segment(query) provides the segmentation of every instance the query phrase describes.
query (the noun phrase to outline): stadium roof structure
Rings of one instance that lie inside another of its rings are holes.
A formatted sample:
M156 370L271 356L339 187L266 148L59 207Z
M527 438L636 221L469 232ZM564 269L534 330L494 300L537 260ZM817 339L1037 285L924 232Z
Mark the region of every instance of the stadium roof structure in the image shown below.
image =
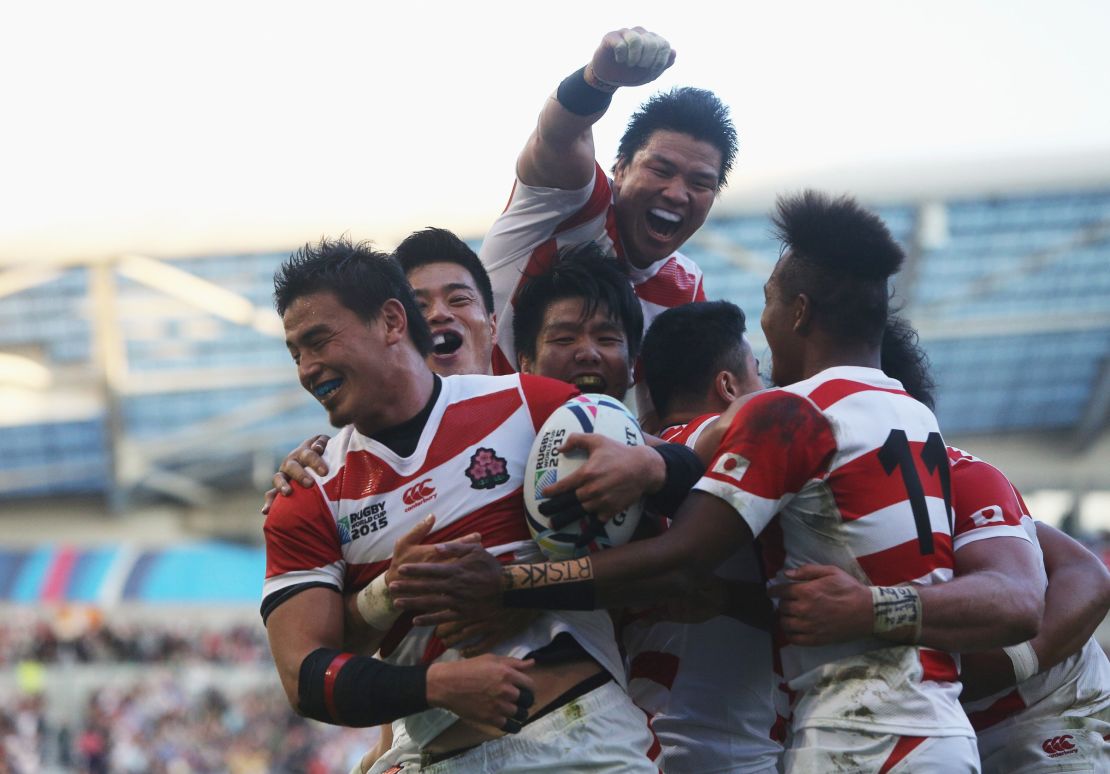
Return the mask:
M277 461L300 441L327 428L323 411L298 385L270 299L273 273L286 254L264 253L163 259L139 255L18 263L0 268L0 442L7 452L0 461L0 512L23 498L91 495L118 511L136 502L168 500L196 509L211 509L231 487L266 489ZM893 283L905 315L918 326L938 384L938 413L947 438L998 463L1022 488L1110 489L1110 189L1110 185L1063 190L926 198L910 202L872 201L908 252L907 266ZM779 254L766 216L718 212L684 250L704 268L709 297L731 299L746 309L757 357L768 359L757 321L763 305L762 286Z

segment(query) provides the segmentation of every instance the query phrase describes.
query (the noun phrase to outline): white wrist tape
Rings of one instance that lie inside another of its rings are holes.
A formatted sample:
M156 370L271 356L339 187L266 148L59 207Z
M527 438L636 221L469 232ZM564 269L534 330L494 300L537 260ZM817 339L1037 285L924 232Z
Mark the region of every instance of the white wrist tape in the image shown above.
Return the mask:
M1039 672L1039 660L1029 640L1019 644L1002 648L1011 661L1017 682L1021 683Z
M358 611L367 624L378 631L388 631L396 619L400 616L400 612L394 608L386 580L386 573L383 572L357 594L356 600Z
M870 586L873 605L873 632L879 636L893 631L912 627L913 632L912 641L917 642L920 638L922 627L922 603L917 589L912 586Z

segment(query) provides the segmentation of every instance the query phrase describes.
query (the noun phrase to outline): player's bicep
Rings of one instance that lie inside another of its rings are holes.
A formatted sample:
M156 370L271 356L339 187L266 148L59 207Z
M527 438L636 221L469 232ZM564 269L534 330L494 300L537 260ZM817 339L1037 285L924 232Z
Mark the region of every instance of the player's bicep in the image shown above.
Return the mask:
M1001 578L1016 592L1028 591L1038 596L1043 595L1041 562L1036 549L1027 538L1005 536L975 542L967 545L955 553L955 575L961 577L981 573L992 573Z
M518 158L516 166L517 177L524 185L569 190L582 188L593 179L595 160L595 150L592 132L592 122L569 112L552 98L547 102L536 127Z
M308 654L320 647L340 648L343 635L343 598L335 588L315 587L305 590L285 600L272 611L265 622L272 656L284 689L292 705L296 705L298 694L298 681L301 663Z
M704 491L693 491L683 502L674 515L670 529L661 537L674 541L671 551L688 558L695 570L711 572L738 549L753 539L752 529L743 518L739 518L732 504Z

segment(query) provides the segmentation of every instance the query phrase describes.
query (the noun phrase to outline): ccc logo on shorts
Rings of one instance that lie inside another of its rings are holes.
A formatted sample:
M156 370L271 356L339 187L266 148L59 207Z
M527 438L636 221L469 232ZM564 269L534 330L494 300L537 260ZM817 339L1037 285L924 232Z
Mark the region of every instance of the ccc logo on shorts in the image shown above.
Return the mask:
M437 495L435 488L431 483L431 478L420 481L403 492L402 499L406 507L405 510L408 511L422 504L433 500Z
M1063 735L1046 739L1042 744L1042 749L1051 757L1057 757L1075 752L1075 744L1071 741L1075 738L1071 735Z

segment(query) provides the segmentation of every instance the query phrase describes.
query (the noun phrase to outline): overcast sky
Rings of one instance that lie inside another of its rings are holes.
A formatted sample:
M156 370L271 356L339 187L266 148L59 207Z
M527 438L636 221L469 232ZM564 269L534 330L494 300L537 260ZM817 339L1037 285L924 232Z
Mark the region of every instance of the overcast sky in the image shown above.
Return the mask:
M7 3L0 12L0 127L0 261L140 251L159 256L289 247L324 234L348 233L390 247L409 230L434 223L477 236L496 217L510 191L514 161L545 98L563 76L585 63L605 31L639 23L668 37L679 57L657 86L696 85L713 89L731 106L741 139L741 153L722 206L752 191L843 169L875 174L905 166L949 168L986 160L1017 168L1025 159L1063 154L1105 156L1110 149L1110 2L960 2L613 2L289 3L219 2ZM653 89L622 90L596 131L600 159L608 166L627 116Z

